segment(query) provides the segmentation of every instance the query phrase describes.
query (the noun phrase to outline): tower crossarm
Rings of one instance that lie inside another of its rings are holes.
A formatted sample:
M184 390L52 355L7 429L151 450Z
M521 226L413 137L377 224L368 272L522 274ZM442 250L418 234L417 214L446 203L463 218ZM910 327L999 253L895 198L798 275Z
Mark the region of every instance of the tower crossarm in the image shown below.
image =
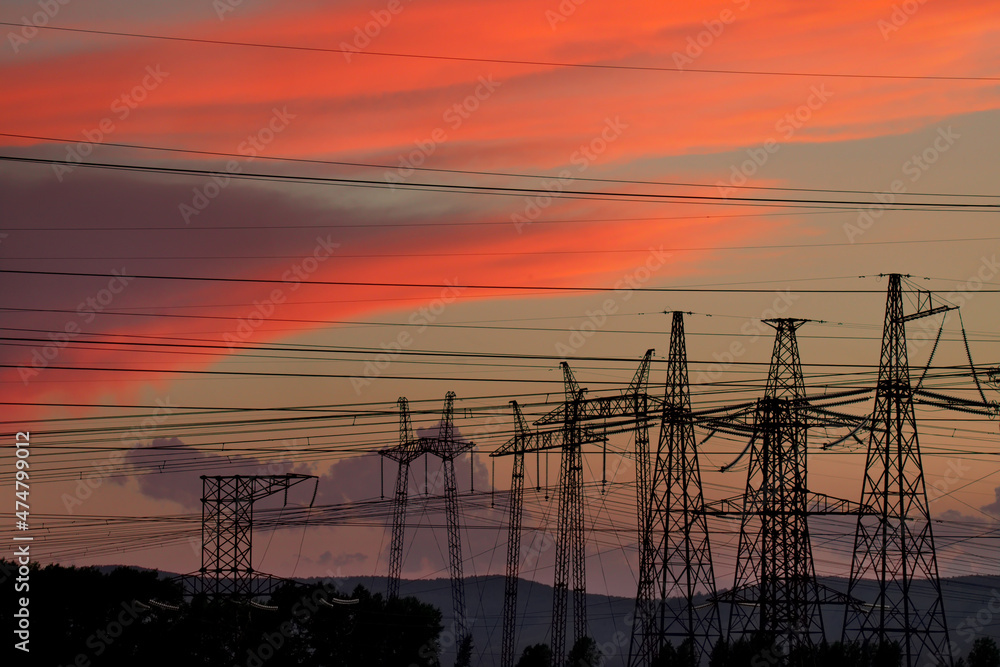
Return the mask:
M755 430L754 423L757 405L755 401L747 403L691 413L690 417L695 425L701 428L716 432L739 436L748 436L753 434Z
M916 402L937 407L963 412L994 417L1000 414L1000 404L995 401L987 402L970 400L921 389L914 390L914 395L920 397Z
M597 397L573 401L567 401L535 421L536 426L564 423L567 407L574 410L574 419L579 422L611 419L617 417L636 414L638 406L654 406L663 402L646 393L651 360L654 350L648 349L644 355L628 387L621 393L616 395ZM575 387L579 393L579 387L569 374L567 387ZM564 363L564 373L568 372L568 367Z
M826 401L843 399L853 397L861 397L857 400L865 400L875 389L868 386L864 388L804 396L792 399L795 403L807 403L813 405L829 405ZM842 404L838 402L833 404Z
M817 421L824 420L828 423L822 425L828 425L842 427L855 427L863 426L870 423L870 415L858 415L832 410L827 406L810 406L802 408L802 411L813 416ZM858 401L851 401L852 403L862 401L867 399L861 399Z
M614 396L606 396L589 398L579 401L579 409L577 421L598 421L635 414L637 404L653 406L662 404L662 400L642 391L621 394ZM557 425L565 420L565 403L533 422L537 426Z
M704 514L711 516L740 516L743 512L743 494L735 497L705 502L703 509Z
M806 492L806 513L810 515L823 515L827 516L846 515L869 515L876 514L877 510L871 506L854 501L838 498L815 492Z
M382 449L378 452L381 456L400 463L407 464L411 463L425 453L418 445L419 441L411 441L400 445L389 448Z
M282 475L244 476L238 475L225 477L226 479L243 480L244 484L236 485L240 493L234 500L241 502L255 502L279 492L285 492L292 487L309 479L316 479L316 475L310 475L289 473ZM224 479L223 476L202 476L201 479Z
M761 598L760 585L756 584L732 589L710 596L709 600L716 603L720 602L745 606L758 606ZM819 582L812 583L816 593L813 599L816 604L825 605L845 605L859 608L865 605L864 601L853 597Z
M805 494L805 514L811 516L868 515L877 513L875 508L853 501L832 497L825 494L808 491ZM745 503L745 494L728 498L705 502L703 513L710 516L742 516L758 514L756 510L747 507Z
M870 417L857 415L808 406L798 408L799 425L812 428L856 428L861 427L870 422Z
M828 408L863 402L867 400L872 391L868 388L833 394L761 400L780 400L794 408L800 425L810 427L856 427L869 421L869 417L836 411ZM760 406L760 401L751 402L692 413L692 417L698 426L736 434L745 434L753 431L757 413Z
M896 322L903 323L932 316L941 313L953 310L957 310L958 306L941 306L931 308L927 310L915 312L901 317L896 318Z
M490 454L490 458L511 455L517 453L530 453L550 450L561 449L565 445L567 434L564 428L557 429L536 429L516 436ZM584 444L606 442L606 433L603 429L595 427L580 427L578 435L574 440L575 443Z
M428 437L421 437L416 444L416 449L422 453L428 453L443 459L441 460L453 459L462 454L473 449L475 445L470 441L457 441L453 439L447 439Z

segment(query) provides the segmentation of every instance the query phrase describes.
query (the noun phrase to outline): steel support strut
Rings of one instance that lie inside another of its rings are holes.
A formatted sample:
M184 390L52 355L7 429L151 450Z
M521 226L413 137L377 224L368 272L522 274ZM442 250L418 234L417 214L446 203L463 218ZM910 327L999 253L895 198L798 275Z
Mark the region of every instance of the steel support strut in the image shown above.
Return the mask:
M858 518L848 594L853 595L863 579L875 579L878 590L872 603L845 614L844 639L856 633L861 640L875 643L899 642L902 650L902 664L908 667L939 663L951 664L950 647L919 445L906 345L905 322L939 312L944 308L931 308L904 316L900 274L890 274L880 363L861 502L876 508L875 514ZM913 588L916 580L925 580L930 590L917 593Z

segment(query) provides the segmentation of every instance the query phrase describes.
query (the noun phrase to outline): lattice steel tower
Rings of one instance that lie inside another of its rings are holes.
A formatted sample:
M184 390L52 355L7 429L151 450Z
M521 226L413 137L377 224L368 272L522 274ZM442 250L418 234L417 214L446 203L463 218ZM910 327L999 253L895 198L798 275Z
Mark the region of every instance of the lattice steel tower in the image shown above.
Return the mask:
M608 434L635 433L637 488L645 488L648 478L648 406L650 399L645 389L653 350L647 350L627 389L616 395L586 398L586 390L579 387L568 364L561 363L566 394L563 403L534 422L534 428L530 427L514 402L515 429L513 438L495 451L490 456L514 456L509 513L509 533L504 608L502 667L512 667L514 658L517 594L524 473L523 457L527 453L559 450L561 454L559 512L557 520L556 563L554 570L552 621L553 666L562 667L566 646L566 625L571 563L574 612L574 641L586 636L586 594L582 446L589 443L606 443ZM643 533L644 499L648 494L638 491L637 500L639 534Z
M308 479L316 479L311 475L286 474L265 476L202 476L203 489L202 500L202 540L201 565L198 575L186 575L183 579L193 586L195 592L215 597L223 597L246 601L258 596L269 594L282 579L255 571L252 565L252 539L254 502L283 491L287 502L288 489Z
M454 463L456 457L472 449L474 443L457 439L454 427L454 392L447 392L437 436L414 437L407 399L400 397L397 402L400 411L399 444L395 447L379 451L381 455L399 463L395 488L393 519L387 592L389 597L398 597L401 573L403 545L408 494L409 467L419 456L432 455L441 459L443 467L443 481L449 553L449 566L456 631L459 642L468 634L465 601L459 511Z
M574 612L574 642L586 636L586 578L584 525L582 444L579 431L580 407L585 391L580 388L566 362L562 362L565 388L564 436L560 467L560 491L558 503L558 528L555 549L555 569L553 590L552 637L553 666L560 665L566 653L565 641L570 564L572 560L572 577Z
M859 609L848 611L845 616L844 638L856 631L861 639L873 642L900 641L905 667L923 667L930 660L951 663L948 635L918 439L914 405L906 348L905 322L951 309L943 306L904 315L900 274L890 274L876 394L861 501L876 508L876 515L858 517L849 593L854 594L862 578L875 578L878 586L875 601ZM930 593L914 593L913 582L921 579L929 581Z
M501 662L501 667L513 667L515 646L518 578L521 555L521 522L523 510L523 493L525 477L524 459L525 453L564 450L564 443L568 440L578 445L606 442L606 436L602 429L579 424L573 424L556 429L532 429L525 419L516 401L511 401L515 422L514 437L490 456L514 455L508 517L507 571L506 569ZM570 414L574 411L572 406L563 405L563 413ZM565 615L563 621L563 634L565 631ZM577 511L583 511L581 503Z
M514 649L517 601L518 574L520 555L520 544L524 481L524 456L531 434L530 429L516 401L511 401L515 419L515 427L513 451L514 453L508 522L508 540L504 600L501 661L501 667L512 667L514 663Z
M784 643L791 648L823 639L823 624L819 608L820 594L817 586L807 523L808 488L806 479L807 427L801 409L806 396L795 332L806 320L785 318L765 321L777 331L764 397L758 401L755 416L755 434L749 462L730 622L730 633L764 632L769 640Z
M640 572L628 665L639 667L652 665L667 642L674 638L689 641L697 657L710 651L713 642L721 633L719 609L715 603L697 604L695 595L715 596L715 582L694 432L683 318L683 312L673 312L665 397L661 418L661 426L654 464L650 496L646 503L645 524L642 531L646 544L640 547L646 558L640 557ZM670 598L681 598L681 605L668 603Z

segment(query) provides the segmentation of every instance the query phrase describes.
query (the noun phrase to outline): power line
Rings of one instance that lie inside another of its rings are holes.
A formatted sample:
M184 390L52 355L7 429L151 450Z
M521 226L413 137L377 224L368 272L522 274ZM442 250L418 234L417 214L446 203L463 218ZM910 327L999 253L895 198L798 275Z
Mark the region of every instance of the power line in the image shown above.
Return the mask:
M765 76L833 78L887 80L891 79L904 80L959 81L968 82L1000 82L1000 77L977 76L912 75L808 72L750 70L626 65L490 58L484 58L365 50L300 46L159 35L46 25L37 27L38 29L88 34L181 42L322 53L332 53L384 57L534 66L540 67L576 68L601 70ZM0 21L0 25L22 28L22 24Z
M243 344L236 346L210 339L191 339L179 337L162 336L156 341L112 340L91 338L69 341L65 345L83 349L107 349L111 346L130 348L141 348L137 351L173 353L157 348L171 348L222 350L241 353L240 357L248 357L300 361L318 360L323 358L294 355L331 353L340 354L373 353L381 351L377 348L334 346L305 346L289 347L278 344L263 345ZM476 329L562 333L575 330L570 328L513 327L439 324L443 328ZM0 336L0 344L15 347L36 347L26 343L52 344L53 338ZM736 332L687 332L687 337L756 338L759 334ZM880 340L877 336L851 336L810 335L798 337L802 339L866 341ZM603 333L646 335L663 335L663 331L611 330L602 330ZM543 359L549 362L559 357L533 355L496 355L504 358L527 360ZM397 354L435 354L450 355L463 353L449 351L401 350ZM945 342L997 342L993 339L940 338ZM252 352L282 352L295 354L277 355L265 355L247 354ZM964 369L965 365L926 367L927 368ZM198 318L202 317L232 321L233 318L206 316L189 316ZM604 361L628 361L609 357L592 359ZM408 326L407 324L380 323L386 326ZM107 334L114 337L132 337L126 334ZM325 323L321 321L302 320L287 320L315 323ZM39 332L60 333L52 330L25 330ZM913 368L924 369L925 365L917 364ZM177 315L164 315L161 317L185 317ZM477 357L487 353L470 353ZM866 365L852 364L851 367L863 367ZM96 336L101 334L84 334L88 336ZM585 361L586 357L574 357ZM501 365L512 369L513 365Z
M891 194L885 191L817 188L804 188L755 185L735 185L727 184L725 188L735 190L755 190L797 192L819 192L837 194L857 194L880 195ZM310 159L260 155L252 159L259 160L323 165L395 170L398 166L389 164ZM101 146L224 157L240 158L249 162L246 155L235 153L112 142L99 142ZM553 179L555 175L516 172L481 171L413 166L408 168L414 171L466 175L476 175L536 179ZM685 182L675 182L602 178L575 176L569 180L586 182L700 188L719 188L717 184ZM0 132L0 136L63 143L80 143L73 139ZM911 196L996 198L1000 195L955 193L939 193L907 192Z
M402 322L354 320L333 320L269 317L268 322L331 325L350 325L354 327L411 327L430 328L564 333L573 331L575 327L504 326L484 324L424 322ZM75 346L83 343L103 345L120 344L124 345L139 344L126 341L105 340L99 341L91 337L99 335L117 338L134 338L162 341L166 340L193 343L192 347L201 347L196 343L210 343L217 347L217 341L210 339L139 335L114 333L80 332L80 335L90 337L72 342ZM216 320L230 323L241 319L240 315L229 316L142 312L126 312L107 309L101 312L101 316L136 317L167 319ZM239 350L294 351L323 351L321 346L297 346L281 343L272 343L273 347L267 348L243 345ZM0 312L21 313L79 313L72 309L42 308L24 308L0 306ZM701 332L687 332L687 336L740 337L760 337L757 333L735 331L731 332ZM879 336L865 336L803 335L799 339L844 340L879 340ZM663 335L662 330L612 329L602 328L600 333L639 335ZM0 327L0 331L8 331L52 334L60 332L54 330L17 327ZM35 341L50 344L52 339L8 336L0 337L0 341ZM577 314L556 319L573 320L576 325L581 317ZM969 338L969 342L996 342L996 338L974 339ZM941 337L942 342L957 342L964 339ZM158 345L155 341L145 345Z
M650 252L649 248L636 249L596 249L574 250L464 252L416 253L337 253L337 259L384 258L396 258L479 257L534 256L613 254L641 254ZM794 249L873 246L998 241L1000 237L976 237L972 238L958 238L915 240L897 240L866 242L838 242L807 244L783 244L740 246L663 247L662 252L703 251L739 251L769 249ZM5 261L18 260L42 261L142 260L209 260L232 259L302 259L301 255L260 255L252 256L216 255L212 256L26 256L5 257Z
M510 227L513 223L510 219L502 221L415 222L408 223L344 223L256 225L198 226L146 226L140 227L96 226L50 227L33 226L29 227L4 227L6 231L37 232L59 231L64 232L97 231L142 231L165 231L180 232L195 231L208 232L229 230L312 229L353 229L494 226ZM531 222L532 226L539 225L582 224L609 222L635 222L685 220L736 219L763 217L818 215L834 215L851 209L841 210L807 210L788 212L751 213L716 215L699 215L611 218L547 219L536 219Z
M295 284L325 286L424 288L444 288L499 291L524 290L567 292L602 292L626 289L632 292L671 293L728 293L773 294L774 290L754 288L663 287L619 286L537 286L482 284L458 284L452 285L428 283L357 281L295 280ZM277 279L138 274L128 274L127 278L134 279L268 284L287 284L291 281ZM114 278L120 275L111 273L47 271L0 269L0 274L39 275L66 277L89 277ZM790 292L818 294L884 294L884 290L868 289L811 289L786 290ZM981 289L977 293L999 293L1000 289Z
M662 193L573 190L558 188L538 188L423 182L392 183L385 180L257 173L119 163L111 163L0 155L2 161L56 165L184 176L213 177L218 178L381 189L398 189L465 194L520 197L533 195L572 200L587 200L656 203L665 202L699 205L767 206L793 208L855 210L859 207L877 206L881 210L962 211L978 213L1000 210L1000 204L980 204L961 202L867 201L853 200L798 199L771 197L733 197L717 195L687 195Z

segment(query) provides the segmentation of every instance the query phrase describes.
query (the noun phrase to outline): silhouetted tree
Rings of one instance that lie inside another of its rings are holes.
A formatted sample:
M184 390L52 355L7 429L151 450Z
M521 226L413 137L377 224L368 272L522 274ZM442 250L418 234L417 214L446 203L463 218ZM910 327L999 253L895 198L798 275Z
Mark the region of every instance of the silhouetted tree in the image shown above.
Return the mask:
M695 646L690 639L685 639L676 649L669 641L662 647L652 662L652 667L697 667L696 652Z
M676 664L677 653L672 643L667 641L660 649L652 661L651 667L672 667Z
M584 636L575 642L568 655L567 663L568 667L596 667L600 662L601 654L594 639L588 636Z
M359 585L348 597L359 599L358 605L329 607L323 604L301 622L303 629L302 641L315 650L303 665L314 666L346 667L360 665L376 665L390 667L436 667L439 663L439 634L443 628L440 611L411 597L385 599L381 594L373 594ZM303 593L296 591L296 595L301 599ZM299 616L305 616L305 611L299 610Z
M473 645L471 634L467 634L463 638L458 647L455 667L471 667L471 661Z
M902 656L902 650L899 644L895 642L881 642L875 649L872 658L872 667L900 667Z
M550 648L547 644L541 643L540 644L530 645L523 650L519 660L516 664L516 667L549 667L552 659L552 653Z
M720 638L715 643L709 657L709 667L727 667L729 664L730 644L728 639Z
M30 664L53 666L87 664L103 667L165 666L212 667L219 665L246 667L368 667L440 667L438 638L442 628L440 611L411 597L387 600L358 586L352 594L360 603L350 606L327 606L319 601L327 596L347 597L327 585L302 586L288 585L276 590L270 602L275 611L228 600L211 600L199 595L175 611L158 606L154 601L181 603L181 588L153 572L120 567L106 574L98 569L32 565L30 575L29 604L31 626ZM18 570L9 562L0 560L0 583L12 587L11 576ZM14 610L9 597L0 610L0 624L12 628Z
M967 657L967 663L968 667L1000 667L1000 652L995 641L987 636L976 639Z
M159 643L158 613L142 603L153 598L169 598L179 594L175 586L157 578L156 572L119 567L106 574L94 567L80 568L30 564L27 582L28 590L5 596L6 602L0 610L0 624L10 629L13 625L14 604L23 596L29 601L30 654L24 654L32 664L47 665L73 664L78 659L110 667L135 664L135 659L151 644ZM0 581L8 591L13 591L18 564L0 560Z

